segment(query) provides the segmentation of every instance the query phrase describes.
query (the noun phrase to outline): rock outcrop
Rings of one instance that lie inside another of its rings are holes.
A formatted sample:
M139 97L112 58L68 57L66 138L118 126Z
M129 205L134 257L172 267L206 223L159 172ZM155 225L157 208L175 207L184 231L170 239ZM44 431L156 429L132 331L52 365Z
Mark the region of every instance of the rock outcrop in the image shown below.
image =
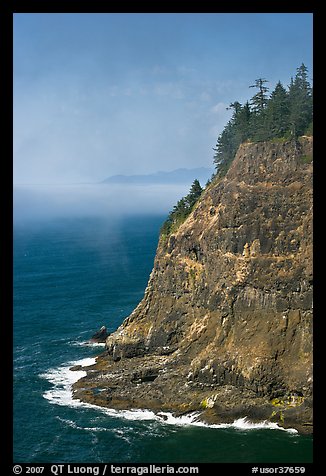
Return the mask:
M105 343L107 338L109 337L109 334L106 327L104 326L103 326L91 337L90 342L93 343Z
M201 411L201 418L209 422L229 422L244 416L257 420L267 419L308 432L312 431L312 150L312 137L302 137L299 141L248 143L242 144L226 176L213 182L205 190L192 213L173 235L160 237L154 265L143 299L134 311L106 341L106 351L98 357L96 364L88 369L87 376L74 384L74 396L84 401L116 408L146 408L178 412Z

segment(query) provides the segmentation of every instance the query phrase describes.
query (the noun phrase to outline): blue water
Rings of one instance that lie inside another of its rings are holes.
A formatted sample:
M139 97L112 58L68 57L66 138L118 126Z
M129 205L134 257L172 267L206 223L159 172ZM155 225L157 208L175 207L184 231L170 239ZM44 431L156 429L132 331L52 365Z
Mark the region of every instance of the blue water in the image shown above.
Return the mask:
M104 350L100 346L87 346L87 339L104 324L112 332L141 300L154 260L159 230L164 216L134 216L119 219L99 218L66 218L49 222L16 224L14 230L14 461L27 463L38 462L60 463L67 462L115 462L119 463L156 462L176 463L205 462L274 462L303 463L312 461L312 438L292 432L255 426L243 419L233 426L214 428L192 425L185 421L160 421L148 412L111 412L81 404L71 399L70 384L75 374L68 370L70 366L79 361L87 362Z

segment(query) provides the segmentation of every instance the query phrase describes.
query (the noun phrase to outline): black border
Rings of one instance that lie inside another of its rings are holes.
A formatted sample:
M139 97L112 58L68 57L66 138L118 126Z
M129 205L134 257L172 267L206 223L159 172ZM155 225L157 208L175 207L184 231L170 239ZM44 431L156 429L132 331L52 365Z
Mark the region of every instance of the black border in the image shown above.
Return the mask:
M141 6L136 10L130 5L119 6L104 0L83 1L73 0L14 0L10 2L4 1L0 3L0 36L1 60L0 89L2 96L2 127L1 168L2 172L1 197L1 273L1 293L0 298L2 315L0 320L2 341L0 348L2 353L2 395L5 394L5 423L2 427L1 461L8 464L8 475L12 473L12 452L13 377L12 355L13 341L12 321L13 291L13 270L12 266L13 252L13 174L12 169L13 107L13 14L18 13L312 13L314 17L314 97L318 96L320 75L316 72L318 36L322 29L322 20L321 9L312 2L296 3L290 6L281 1L267 2L249 2L239 1L218 5L218 11L209 4L206 9L202 3L200 8L185 10L173 3L171 7L165 2L162 7L158 5ZM313 474L313 467L322 460L322 441L318 434L321 430L318 406L324 393L320 382L322 355L318 340L322 338L321 328L322 306L320 299L322 291L322 283L320 277L324 272L320 258L324 247L322 239L322 222L317 218L323 215L323 202L320 192L324 176L322 172L322 159L314 165L314 273L317 279L314 295L315 302L314 333L314 375L315 379L314 390L315 395L314 458L313 466L309 464L287 465L291 466L306 466L306 474ZM217 463L205 464L202 463L182 466L199 466L199 474L214 469L236 470L236 474L251 474L252 466L265 467L287 466L282 464L228 463ZM315 125L314 144L316 157L321 146L320 135L321 122L318 126L318 115L321 109L319 101L314 100ZM50 474L50 464L45 464L44 474ZM134 466L148 466L136 464Z

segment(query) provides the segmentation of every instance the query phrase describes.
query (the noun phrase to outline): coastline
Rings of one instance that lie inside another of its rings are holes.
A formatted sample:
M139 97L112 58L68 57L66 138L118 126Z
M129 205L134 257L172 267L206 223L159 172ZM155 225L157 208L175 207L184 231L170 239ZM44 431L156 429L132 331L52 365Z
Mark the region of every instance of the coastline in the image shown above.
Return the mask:
M312 160L303 160L312 156L312 138L305 137L294 147L292 141L247 143L241 145L225 177L212 182L202 194L191 213L179 227L167 236L161 234L152 271L142 300L132 312L105 341L105 351L97 357L95 364L85 369L86 375L73 384L73 397L87 403L119 410L143 409L159 412L169 412L177 416L200 412L200 419L209 424L228 424L245 417L254 422L269 421L285 428L294 428L302 434L312 434L312 379L312 301L313 283L312 258Z
M167 411L177 415L201 412L201 419L212 424L229 423L246 416L252 422L269 421L285 428L295 428L303 434L312 434L313 369L312 338L313 307L312 230L312 171L313 137L303 137L294 145L292 141L247 143L241 145L226 175L212 182L203 192L191 213L177 228L167 235L161 233L153 267L143 299L134 310L106 340L105 351L98 357L95 365L87 369L87 375L73 385L74 397L86 402L117 409L148 409L158 412Z
M59 368L50 370L47 373L39 375L53 384L53 388L45 392L43 397L51 403L66 406L88 408L103 412L111 417L134 421L141 420L156 421L162 424L181 426L192 426L216 429L220 429L233 428L242 431L258 430L260 429L285 431L291 434L307 434L307 432L301 432L297 429L290 426L281 426L276 422L272 422L268 420L253 420L245 416L239 417L233 420L229 418L225 421L214 418L214 415L206 410L191 411L173 410L175 411L159 410L154 404L153 408L132 408L134 407L122 408L120 404L116 407L96 403L91 403L87 397L85 400L77 396L73 389L74 385L81 379L87 376L87 369L94 365L96 358L84 358L77 361L68 363L63 365Z
M104 353L97 357L97 362L88 366L75 365L69 369L72 374L76 372L76 377L70 388L71 393L72 405L78 405L78 401L82 404L96 408L109 414L134 419L152 419L171 424L185 424L218 428L232 427L245 430L262 428L285 431L306 435L313 435L313 427L310 419L311 411L310 402L304 401L300 406L282 408L282 413L266 398L250 396L250 392L245 392L230 386L222 388L211 388L191 389L191 385L186 385L186 393L180 391L182 386L181 379L175 379L163 388L159 389L159 382L148 380L131 383L129 371L139 363L129 359L129 370L127 363L123 361L120 373L115 364L111 362L112 367L105 374L97 369L107 364L107 357ZM165 367L164 380L170 380L170 373ZM166 399L161 399L164 392ZM81 370L85 375L80 375ZM214 394L214 399L209 399ZM161 398L157 397L160 392Z

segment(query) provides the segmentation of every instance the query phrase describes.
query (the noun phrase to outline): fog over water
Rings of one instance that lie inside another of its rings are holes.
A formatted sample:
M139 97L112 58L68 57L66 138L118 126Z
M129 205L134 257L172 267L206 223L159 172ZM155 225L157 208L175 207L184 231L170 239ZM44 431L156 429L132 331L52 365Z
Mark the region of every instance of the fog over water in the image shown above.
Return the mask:
M180 198L188 193L190 184L175 184L171 185L161 184L150 185L90 184L75 184L73 185L15 185L14 190L14 224L29 223L59 218L80 217L106 217L110 218L131 215L152 214L166 216Z

